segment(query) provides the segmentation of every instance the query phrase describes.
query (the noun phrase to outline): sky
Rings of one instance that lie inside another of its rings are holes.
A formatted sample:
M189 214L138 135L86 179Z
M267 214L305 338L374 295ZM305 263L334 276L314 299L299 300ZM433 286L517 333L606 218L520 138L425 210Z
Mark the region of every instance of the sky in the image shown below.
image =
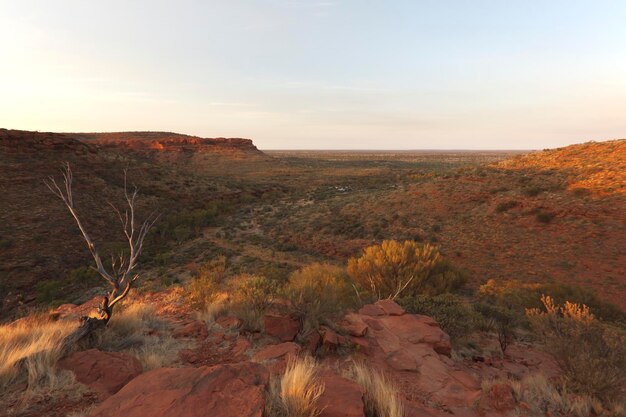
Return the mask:
M0 128L69 132L132 131L170 131L206 137L250 137L260 149L542 149L587 141L626 137L626 1L528 0L377 0L278 0L170 1L0 0Z

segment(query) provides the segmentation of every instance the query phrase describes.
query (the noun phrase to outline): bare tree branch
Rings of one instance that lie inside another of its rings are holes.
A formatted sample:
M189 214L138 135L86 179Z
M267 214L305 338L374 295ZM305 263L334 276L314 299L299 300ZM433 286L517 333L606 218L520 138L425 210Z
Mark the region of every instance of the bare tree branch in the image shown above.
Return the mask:
M124 196L127 206L123 214L115 205L108 203L119 217L129 248L129 253L126 257L122 251L117 259L112 255L110 272L106 269L96 248L95 244L88 234L76 210L73 198L72 187L73 176L69 163L66 163L62 171L63 179L63 187L59 186L53 176L44 181L45 185L58 197L63 201L70 212L79 228L93 258L96 265L95 269L111 287L108 297L104 297L100 310L102 317L106 324L110 318L113 306L127 296L134 282L138 279L139 275L133 273L142 250L144 241L151 228L153 227L159 216L154 213L150 214L136 231L135 207L138 190L136 186L130 194L127 185L127 169L124 170ZM90 321L84 319L84 323L91 323L90 326L95 327Z

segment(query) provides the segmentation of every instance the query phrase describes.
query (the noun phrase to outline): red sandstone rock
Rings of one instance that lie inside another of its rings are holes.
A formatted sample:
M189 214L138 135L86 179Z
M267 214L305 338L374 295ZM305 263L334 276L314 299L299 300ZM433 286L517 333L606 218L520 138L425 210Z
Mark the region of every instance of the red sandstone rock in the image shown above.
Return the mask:
M241 321L239 318L231 316L223 316L216 319L216 323L220 325L221 327L226 329L237 328L241 326Z
M399 316L405 314L405 310L392 300L388 299L380 300L374 304L379 307L383 310L385 314L393 316Z
M342 322L342 327L346 330L349 335L357 337L361 337L365 335L367 331L368 327L366 323L361 319L360 315L353 313L348 313L345 318L343 324Z
M321 329L322 335L322 346L329 350L335 350L339 346L340 342L339 336L332 330L323 326Z
M311 333L308 337L305 346L306 351L310 353L310 354L314 354L321 343L321 336L319 332L314 330Z
M372 304L370 304L363 306L358 312L359 314L369 316L380 316L385 315L385 314L384 310L380 307Z
M334 374L330 373L320 378L325 388L316 405L321 411L320 417L365 417L363 400L364 389L359 385L352 381Z
M206 339L208 335L208 331L205 323L200 321L194 321L187 324L182 327L174 332L173 335L176 338L195 338L200 341Z
M300 325L299 321L290 317L286 316L271 314L266 314L264 318L264 324L265 332L267 335L279 338L283 342L293 341L300 330Z
M497 412L496 414L504 413L514 409L516 405L516 403L511 386L505 383L495 383L481 398L479 404L479 409L484 412L493 411Z
M106 398L120 390L124 385L143 372L142 364L134 356L121 352L105 352L94 349L84 351L76 352L58 362L60 368L72 371L75 375L78 381L90 387L99 393L100 398Z
M264 391L268 381L268 371L261 365L248 362L231 365L219 365L212 367L186 368L161 368L145 373L132 381L116 394L105 401L90 414L91 417L172 417L202 417L206 416L217 417L262 417L265 405Z
M263 361L287 358L297 356L301 349L300 346L292 342L286 342L281 344L273 345L268 345L261 349L253 356L252 360L256 362L263 362Z
M251 344L248 339L245 338L240 336L236 340L232 349L232 354L235 356L243 355L251 346Z

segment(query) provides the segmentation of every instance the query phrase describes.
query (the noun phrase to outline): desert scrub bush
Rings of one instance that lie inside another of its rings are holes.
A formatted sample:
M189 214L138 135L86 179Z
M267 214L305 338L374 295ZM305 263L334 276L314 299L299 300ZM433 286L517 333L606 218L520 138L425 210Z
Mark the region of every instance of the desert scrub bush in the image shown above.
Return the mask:
M364 397L365 413L367 417L404 417L405 412L397 391L391 382L380 372L370 369L366 365L358 363L354 363L347 373L346 376L362 386L365 391Z
M483 329L493 331L497 336L501 352L504 353L509 345L514 339L516 329L522 322L519 315L509 308L504 306L481 303L473 303L473 309L483 317L482 324Z
M595 397L606 403L616 401L626 387L626 332L622 329L605 324L596 319L587 306L574 303L566 302L562 305L555 304L550 296L542 296L543 309L532 308L526 311L532 327L543 340L546 348L554 357L564 371L564 376L567 387L577 392Z
M234 314L242 320L242 326L248 330L260 330L262 327L262 319L264 314L274 302L279 291L280 287L278 283L263 276L255 275L244 274L233 278L234 287L231 299L231 309Z
M188 296L189 301L192 307L198 309L202 309L214 302L220 293L220 287L225 277L226 265L226 259L223 255L214 260L204 263L199 269L197 275L194 276L189 287Z
M302 324L302 334L306 335L312 330L317 329L328 320L335 318L340 315L347 309L357 305L357 297L348 277L342 268L330 264L314 263L292 273L283 291L285 297L289 302L290 307Z
M598 298L590 289L572 285L556 283L541 284L535 283L525 283L514 280L499 281L491 279L479 287L477 297L482 303L495 304L508 308L517 314L523 322L526 309L543 307L541 300L542 294L550 295L555 303L561 304L568 300L573 303L584 304L592 310L595 316L603 321L613 323L626 323L626 313L615 305Z
M63 340L76 329L76 323L68 321L50 321L42 316L32 316L20 320L11 324L0 326L0 394L4 393L9 386L20 381L26 382L30 391L43 387L52 387L59 382L59 372L56 368L56 364L63 354Z
M452 291L457 289L464 283L465 278L461 272L451 267L441 256L438 248L429 244L420 244L413 241L400 242L393 240L385 240L380 245L368 246L360 257L348 259L347 272L357 285L369 292L374 298L379 299L389 298L394 299L401 295L408 296L420 294L435 295Z
M552 212L544 211L539 211L541 212L537 213L535 217L537 221L543 223L547 224L551 222L556 216L556 214Z
M511 201L505 201L498 204L495 209L496 212L499 213L505 212L509 210L518 206L518 202L513 200L509 200Z
M81 293L77 290L91 288L100 285L101 279L96 271L90 268L84 267L68 270L61 279L55 280L52 279L39 281L35 286L37 297L37 301L55 307L65 303L76 302L80 297L75 295L69 296L72 294Z
M312 358L306 355L305 357L292 359L288 363L286 368L283 374L273 378L270 382L268 400L266 404L266 417L315 417L319 415L321 411L317 408L316 404L324 389L323 384L319 381L316 361Z
M471 305L458 296L451 294L441 294L443 295L432 296L420 295L413 297L405 297L398 300L398 302L408 313L426 315L435 319L442 329L453 339L459 339L481 328L483 317L474 310Z

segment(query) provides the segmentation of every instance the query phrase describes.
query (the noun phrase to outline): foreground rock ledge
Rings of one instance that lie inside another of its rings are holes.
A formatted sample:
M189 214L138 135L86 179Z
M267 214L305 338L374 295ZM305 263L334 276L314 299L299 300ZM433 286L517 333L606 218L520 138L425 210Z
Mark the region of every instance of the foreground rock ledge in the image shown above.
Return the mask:
M116 394L110 397L91 413L90 417L168 417L172 416L183 417L201 417L205 416L220 417L262 417L265 405L264 390L268 382L268 372L263 365L248 362L238 364L193 368L161 368L143 374L131 381Z

